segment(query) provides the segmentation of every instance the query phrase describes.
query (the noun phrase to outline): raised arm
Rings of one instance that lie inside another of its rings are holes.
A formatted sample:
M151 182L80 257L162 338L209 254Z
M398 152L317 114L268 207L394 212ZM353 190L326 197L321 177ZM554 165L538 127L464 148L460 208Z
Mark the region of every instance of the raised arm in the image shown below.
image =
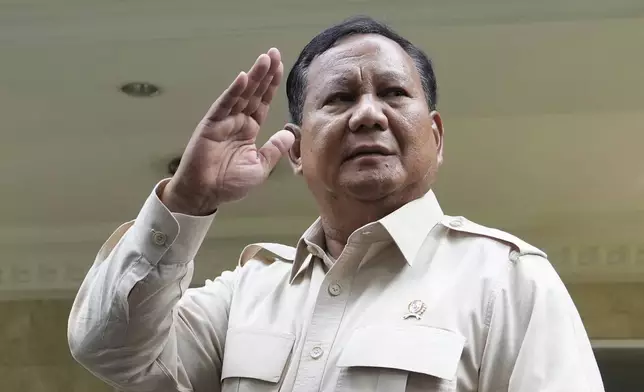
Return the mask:
M242 72L214 103L191 137L176 174L170 180L160 183L147 200L136 220L119 228L102 247L77 296L69 318L68 339L72 355L94 374L123 391L218 391L223 346L228 322L227 317L236 279L236 272L228 272L199 289L188 289L193 271L193 260L220 205L243 198L250 191L264 182L282 155L286 153L294 141L294 136L287 130L278 131L262 148L256 148L255 141L283 72L279 51L272 49L260 56L248 72Z

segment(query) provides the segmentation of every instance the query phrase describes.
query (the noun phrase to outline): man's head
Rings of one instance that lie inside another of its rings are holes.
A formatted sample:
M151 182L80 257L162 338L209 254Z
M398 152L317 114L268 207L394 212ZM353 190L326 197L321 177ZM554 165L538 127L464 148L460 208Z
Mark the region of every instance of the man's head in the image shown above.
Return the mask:
M288 76L286 89L293 124L286 125L296 133L296 142L289 155L296 171L304 176L310 188L318 200L341 199L352 199L366 202L390 198L406 201L420 196L430 189L442 158L443 129L440 116L436 110L436 81L431 63L422 51L384 25L369 18L351 18L320 33L304 48Z

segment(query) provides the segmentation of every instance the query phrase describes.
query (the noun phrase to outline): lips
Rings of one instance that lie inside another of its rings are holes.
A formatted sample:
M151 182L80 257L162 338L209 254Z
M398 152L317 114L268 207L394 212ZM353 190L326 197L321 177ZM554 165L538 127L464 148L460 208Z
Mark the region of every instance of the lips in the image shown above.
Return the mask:
M389 155L393 155L393 152L387 148L383 146L377 145L362 145L351 149L349 151L345 156L345 160L349 160L360 156L367 155L382 155L384 156Z

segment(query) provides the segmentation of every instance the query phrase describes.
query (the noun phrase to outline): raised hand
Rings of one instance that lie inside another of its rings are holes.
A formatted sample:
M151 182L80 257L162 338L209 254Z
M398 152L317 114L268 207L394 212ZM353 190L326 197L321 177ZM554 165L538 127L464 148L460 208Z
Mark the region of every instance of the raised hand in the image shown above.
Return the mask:
M272 48L267 53L260 55L248 72L241 72L213 104L194 132L186 148L177 171L163 191L161 199L171 211L195 215L205 215L211 213L224 203L242 199L251 190L264 182L281 157L287 153L294 141L294 135L286 130L281 130L276 133L260 148L255 145L260 128L267 116L270 104L281 81L284 69L278 49Z

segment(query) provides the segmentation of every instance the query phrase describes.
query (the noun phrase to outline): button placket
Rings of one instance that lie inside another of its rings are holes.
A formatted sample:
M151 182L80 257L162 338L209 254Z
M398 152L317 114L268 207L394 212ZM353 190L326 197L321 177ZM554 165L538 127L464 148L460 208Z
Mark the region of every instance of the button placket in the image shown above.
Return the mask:
M339 296L342 292L342 288L340 284L338 283L333 283L328 286L328 291L331 296L335 297Z
M357 267L365 252L354 243L349 243L343 254L333 265L321 283L321 289L318 294L307 334L295 383L294 392L308 392L312 390L318 390L321 384L326 362L319 359L327 355L333 347L335 338L342 322L350 291L349 282L344 279L356 273Z
M323 356L324 352L324 350L319 346L314 346L310 353L311 358L316 359L318 359Z

